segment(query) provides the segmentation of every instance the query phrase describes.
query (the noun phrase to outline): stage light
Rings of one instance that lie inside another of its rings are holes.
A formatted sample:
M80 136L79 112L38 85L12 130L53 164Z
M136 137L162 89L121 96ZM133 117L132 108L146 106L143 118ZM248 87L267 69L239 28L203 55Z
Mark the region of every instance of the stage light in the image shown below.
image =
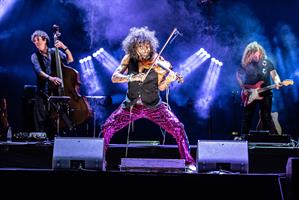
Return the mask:
M1 19L7 12L11 11L11 9L10 9L14 4L16 1L17 0L1 0L0 3L0 21Z
M100 54L104 52L104 50L105 49L101 48L99 49L91 55L95 58L100 55Z
M207 52L202 48L200 48L199 51L196 52L197 57L198 56L204 52Z
M221 66L224 64L215 58L213 57L212 56L210 63L209 68L207 72L201 89L198 95L198 100L196 103L195 108L197 111L198 115L202 118L208 118L210 114L210 107L216 95L216 87L219 77Z
M110 71L114 71L117 66L119 66L120 63L110 54L105 50L103 49L105 48L100 48L100 49L96 51L93 55L93 57L95 57L97 61L98 61Z
M179 66L179 70L184 77L185 77L191 73L194 70L204 63L210 56L210 55L204 48L200 48L200 49L188 58L187 58L185 62Z
M83 78L88 95L93 95L99 93L101 93L101 89L102 90L99 84L98 78L95 71L93 62L91 56L88 56L84 58L79 60L80 65Z

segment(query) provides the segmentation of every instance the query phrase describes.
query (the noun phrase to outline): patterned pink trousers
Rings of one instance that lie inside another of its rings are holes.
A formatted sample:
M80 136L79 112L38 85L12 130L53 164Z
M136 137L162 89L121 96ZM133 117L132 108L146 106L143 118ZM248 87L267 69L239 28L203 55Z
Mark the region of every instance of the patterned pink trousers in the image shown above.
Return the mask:
M115 133L129 124L129 123L141 118L145 118L152 121L164 129L170 134L174 137L177 143L181 159L185 159L186 164L195 164L194 160L191 155L189 151L189 146L188 139L184 130L184 126L172 112L168 108L165 103L161 103L157 107L151 108L153 107L147 107L143 105L136 104L132 109L130 114L130 108L123 108L122 105L111 114L102 127L102 137L104 138L105 150L106 151L110 142L110 140Z

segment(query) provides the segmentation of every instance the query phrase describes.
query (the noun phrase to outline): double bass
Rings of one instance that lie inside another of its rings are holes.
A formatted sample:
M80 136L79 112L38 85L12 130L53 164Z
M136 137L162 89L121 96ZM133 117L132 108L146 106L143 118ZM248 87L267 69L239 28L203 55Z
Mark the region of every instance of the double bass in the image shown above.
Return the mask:
M69 102L69 107L70 107L68 115L63 111L59 113L63 119L61 123L59 123L59 128L63 128L67 126L70 130L74 126L79 125L87 121L92 115L92 111L90 106L86 98L82 96L79 92L81 83L80 80L80 76L78 72L74 69L61 63L58 47L55 47L56 72L54 72L50 75L60 78L62 81L58 87L54 88L55 92L58 96L65 96L70 97ZM59 26L53 25L54 45L62 34L59 32ZM52 112L52 118L57 118L57 109L59 109L56 104L51 104L52 106L56 111Z

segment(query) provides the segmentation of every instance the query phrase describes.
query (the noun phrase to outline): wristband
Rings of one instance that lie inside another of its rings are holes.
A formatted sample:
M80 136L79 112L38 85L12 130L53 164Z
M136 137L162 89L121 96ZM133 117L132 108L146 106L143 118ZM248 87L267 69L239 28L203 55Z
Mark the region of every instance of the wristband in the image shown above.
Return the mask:
M132 82L131 81L133 74L129 74L131 75L128 75L128 82Z

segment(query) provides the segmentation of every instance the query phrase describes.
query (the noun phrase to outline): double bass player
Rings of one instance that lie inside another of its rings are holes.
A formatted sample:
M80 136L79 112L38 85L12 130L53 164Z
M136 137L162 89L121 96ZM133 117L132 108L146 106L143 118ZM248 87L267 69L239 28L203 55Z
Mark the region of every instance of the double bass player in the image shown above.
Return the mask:
M58 25L53 25L54 33L54 48L49 48L49 37L46 32L39 30L34 31L31 37L32 41L38 50L32 54L31 59L37 78L37 94L35 100L34 112L33 112L36 131L46 132L49 139L53 139L56 133L58 136L61 128L67 128L71 131L77 125L81 124L89 119L92 115L91 109L86 99L81 95L79 93L80 80L78 72L72 68L64 65L73 62L74 59L71 52L67 46L57 38L60 36ZM59 100L64 99L60 97L67 97L69 106L67 110L61 108L59 102L52 102L49 97L55 98Z

